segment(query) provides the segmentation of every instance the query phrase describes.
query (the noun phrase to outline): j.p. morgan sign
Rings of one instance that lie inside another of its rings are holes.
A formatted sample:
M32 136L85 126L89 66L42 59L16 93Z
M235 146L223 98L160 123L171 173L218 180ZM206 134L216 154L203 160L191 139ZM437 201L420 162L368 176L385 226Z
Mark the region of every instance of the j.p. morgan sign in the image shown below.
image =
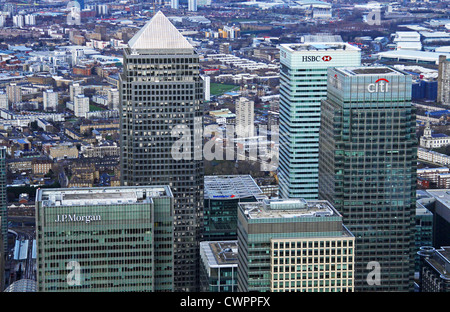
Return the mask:
M101 221L101 216L99 215L78 215L74 214L70 215L68 214L65 214L61 215L57 215L55 221L56 222L82 222L89 223L95 221Z

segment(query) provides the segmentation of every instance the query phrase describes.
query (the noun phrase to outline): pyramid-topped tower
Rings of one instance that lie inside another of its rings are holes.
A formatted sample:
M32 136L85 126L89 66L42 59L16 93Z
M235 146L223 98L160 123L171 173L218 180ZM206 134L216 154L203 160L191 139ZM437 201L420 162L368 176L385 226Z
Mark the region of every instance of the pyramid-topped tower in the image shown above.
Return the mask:
M144 27L139 30L128 43L128 45L131 49L142 50L161 50L182 49L193 50L192 46L188 41L170 21L161 11L158 11L149 22L146 23Z
M197 136L201 131L203 116L203 81L200 75L199 56L191 45L162 12L158 12L154 17L143 26L128 43L128 47L124 49L124 67L120 79L121 181L122 186L147 186L156 185L169 186L174 196L174 226L174 236L173 245L168 243L162 232L153 238L156 253L163 253L168 257L173 256L173 265L168 267L166 262L155 265L155 291L196 291L198 283L199 261L199 245L203 206L203 159L198 157L198 151L202 150ZM178 125L188 130L190 145L181 159L173 156L172 150L180 138L171 135ZM169 274L173 270L173 277Z

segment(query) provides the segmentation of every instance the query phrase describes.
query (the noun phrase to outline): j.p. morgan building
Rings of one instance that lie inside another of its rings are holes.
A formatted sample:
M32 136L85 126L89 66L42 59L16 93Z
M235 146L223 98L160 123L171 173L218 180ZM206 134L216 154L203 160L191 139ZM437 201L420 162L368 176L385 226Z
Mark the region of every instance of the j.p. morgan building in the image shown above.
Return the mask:
M86 188L68 189L38 189L36 197L36 205L37 275L38 291L89 291L173 291L173 196L169 186L153 186L149 187L113 187L93 189Z

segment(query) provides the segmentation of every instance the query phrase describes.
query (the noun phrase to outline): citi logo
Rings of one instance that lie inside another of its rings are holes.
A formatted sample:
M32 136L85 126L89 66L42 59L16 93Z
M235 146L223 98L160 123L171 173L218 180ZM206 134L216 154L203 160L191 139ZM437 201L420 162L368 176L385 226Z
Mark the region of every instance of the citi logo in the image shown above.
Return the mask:
M303 62L318 62L323 61L327 62L332 60L332 57L328 55L326 56L322 56L324 57L318 56L303 56L302 59Z
M367 86L367 89L369 93L382 93L389 92L389 80L388 80L384 78L381 78L377 80L376 79L375 83L372 83Z

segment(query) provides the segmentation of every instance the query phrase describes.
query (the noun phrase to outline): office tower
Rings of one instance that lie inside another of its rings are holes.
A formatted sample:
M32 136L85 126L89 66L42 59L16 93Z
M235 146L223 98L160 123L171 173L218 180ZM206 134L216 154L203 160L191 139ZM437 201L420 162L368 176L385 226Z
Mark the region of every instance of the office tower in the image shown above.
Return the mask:
M7 208L7 180L6 175L7 171L6 160L6 147L2 146L0 148L0 216L1 222L0 224L1 228L1 232L3 247L2 251L0 254L7 253L8 247L7 238L8 228L7 217L8 213Z
M197 0L188 0L188 11L197 11Z
M246 202L256 202L266 198L262 191L250 175L219 175L215 176L205 176L204 181L204 203L203 239L211 241L228 240L233 240L237 239L237 213L239 203Z
M10 83L6 88L6 90L10 103L15 104L22 102L22 96L21 87L19 86L15 83Z
M349 66L360 66L360 49L345 43L321 43L287 44L282 44L280 50L280 91L279 140L280 144L278 173L280 193L280 198L293 198L318 199L318 172L319 134L321 107L321 99L326 98L327 86L327 71L328 67Z
M4 27L6 22L6 18L4 14L0 14L0 27L2 28Z
M414 232L415 250L414 248L415 256L415 264L414 271L416 275L420 270L420 258L417 253L422 246L432 246L433 240L433 214L429 208L432 201L434 198L425 191L421 190L417 190L416 210L415 217L415 228Z
M6 253L5 251L4 253L5 247L4 249L4 244L3 231L0 231L0 291L3 291L4 289L5 276L4 278L5 271ZM0 216L0 224L2 224L2 216Z
M168 186L144 186L138 187L79 188L59 189L38 189L36 196L37 279L38 291L45 292L57 291L84 292L165 291L173 291L173 196Z
M416 203L416 189L417 143L415 139L415 111L411 101L411 76L390 67L352 67L346 68L328 69L328 92L327 99L322 101L322 109L320 134L319 175L319 197L331 202L338 211L343 215L345 224L356 237L355 272L355 291L412 291L414 238L413 234Z
M200 273L200 291L205 292L237 292L237 281L236 277L237 273L237 256L238 250L237 241L233 240L234 241L204 241L200 243L200 256L201 260Z
M450 60L444 55L439 55L438 82L438 102L443 105L450 105Z
M89 103L89 97L87 97L83 95L78 95L74 97L73 108L74 106L74 115L77 117L86 117L86 113L89 112L90 108Z
M354 237L343 224L342 217L328 201L308 200L297 199L267 199L257 203L240 203L238 214L238 292L314 292L318 291L329 292L353 291L354 245Z
M419 292L450 292L450 247L448 246L437 249L430 246L423 246L417 254L419 255L420 259L419 288Z
M236 120L236 136L242 138L247 138L255 136L254 121L254 103L255 102L241 96L236 102L235 106Z
M174 9L178 9L179 7L179 0L171 0L171 8Z
M203 206L203 166L201 133L203 110L203 82L199 73L199 56L191 45L165 16L159 11L128 43L128 47L124 49L124 70L120 77L121 105L121 183L126 186L141 185L166 184L170 186L175 198L175 291L195 291L198 284L199 256L199 244Z
M43 107L45 111L50 111L48 110L55 111L57 110L58 102L58 93L53 91L54 90L44 90L43 93Z
M448 189L429 189L425 192L430 195L432 201L427 201L427 205L426 208L431 211L433 215L432 226L432 243L431 245L437 248L441 246L450 246L450 194Z

